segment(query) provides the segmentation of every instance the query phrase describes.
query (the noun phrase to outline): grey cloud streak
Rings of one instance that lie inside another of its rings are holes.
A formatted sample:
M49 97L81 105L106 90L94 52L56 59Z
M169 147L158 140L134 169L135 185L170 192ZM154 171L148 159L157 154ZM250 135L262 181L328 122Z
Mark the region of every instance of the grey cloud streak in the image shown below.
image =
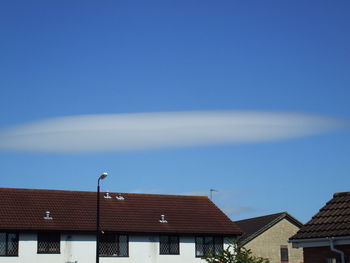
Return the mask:
M55 118L8 128L0 130L0 150L4 151L37 152L64 153L85 152L121 151L145 150L161 148L186 147L194 146L251 143L274 141L313 135L331 131L347 125L347 121L329 117L296 113L245 111L195 111L191 112L169 112L122 114L83 115Z

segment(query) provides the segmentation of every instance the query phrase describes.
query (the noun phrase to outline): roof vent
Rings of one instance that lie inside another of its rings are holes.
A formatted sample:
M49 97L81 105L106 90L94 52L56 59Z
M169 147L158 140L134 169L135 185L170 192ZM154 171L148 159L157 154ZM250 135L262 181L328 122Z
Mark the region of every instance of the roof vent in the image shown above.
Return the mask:
M167 219L166 221L165 219L165 215L161 215L159 222L162 223L168 223Z
M119 193L116 197L117 200L124 200L125 198L120 194Z
M107 191L104 196L105 199L111 199L112 198L109 193L108 191Z
M51 215L50 211L46 211L45 214L45 216L43 218L47 220L52 220L53 218Z

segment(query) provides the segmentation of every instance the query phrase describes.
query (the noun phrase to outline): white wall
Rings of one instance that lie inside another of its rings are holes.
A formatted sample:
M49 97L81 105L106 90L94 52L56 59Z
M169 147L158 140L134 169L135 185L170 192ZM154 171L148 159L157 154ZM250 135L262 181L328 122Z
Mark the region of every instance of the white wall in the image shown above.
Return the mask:
M74 234L70 235L64 234L61 235L61 254L37 254L37 237L36 233L21 233L19 236L19 253L18 257L0 257L0 263L65 263L78 261L76 263L94 263L96 259L95 254L96 250L95 235L90 235ZM180 255L159 255L159 236L139 236L129 235L129 257L100 257L100 263L111 263L115 262L126 263L178 263L182 262L191 263L204 263L204 260L195 257L195 237L180 236Z
M61 254L37 254L37 233L20 233L19 238L19 242L18 257L0 257L0 263L13 263L11 262L20 263L64 263L72 261L78 260L78 262L91 263L95 262L95 252L96 248L94 236L86 235L69 235L61 234Z

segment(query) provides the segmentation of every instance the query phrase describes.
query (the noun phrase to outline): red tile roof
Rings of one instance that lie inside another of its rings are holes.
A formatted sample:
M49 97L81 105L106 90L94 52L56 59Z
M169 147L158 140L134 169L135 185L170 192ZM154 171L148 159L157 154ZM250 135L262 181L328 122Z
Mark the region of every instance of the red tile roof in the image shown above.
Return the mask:
M237 235L241 233L237 225L233 222L206 197L196 196L164 195L123 193L124 200L116 200L116 193L109 193L113 198L105 199L102 192L100 196L101 212L101 229L105 231L111 231L141 233L168 233L201 234ZM96 226L96 192L74 191L48 190L18 189L0 188L0 230L49 230L72 231L94 231ZM47 210L51 212L52 220L43 219ZM159 219L163 213L168 223L159 223Z
M273 214L242 220L236 222L243 232L243 235L239 239L239 244L244 245L270 228L279 222L283 219L285 219L289 221L295 225L300 228L303 224L299 221L290 215L286 212L279 213Z
M293 236L289 240L301 239L318 238L329 237L350 236L350 192L345 192L341 193L335 193L332 199L326 203L324 207L320 209L320 211Z

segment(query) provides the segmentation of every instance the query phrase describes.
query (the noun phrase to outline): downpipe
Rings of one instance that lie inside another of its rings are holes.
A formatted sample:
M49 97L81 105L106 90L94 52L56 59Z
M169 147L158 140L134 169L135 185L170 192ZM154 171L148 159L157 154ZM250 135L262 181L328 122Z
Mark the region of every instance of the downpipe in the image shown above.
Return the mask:
M341 255L341 263L346 263L345 260L345 255L343 251L339 250L334 247L334 242L333 238L329 238L330 246L331 251L335 252Z

